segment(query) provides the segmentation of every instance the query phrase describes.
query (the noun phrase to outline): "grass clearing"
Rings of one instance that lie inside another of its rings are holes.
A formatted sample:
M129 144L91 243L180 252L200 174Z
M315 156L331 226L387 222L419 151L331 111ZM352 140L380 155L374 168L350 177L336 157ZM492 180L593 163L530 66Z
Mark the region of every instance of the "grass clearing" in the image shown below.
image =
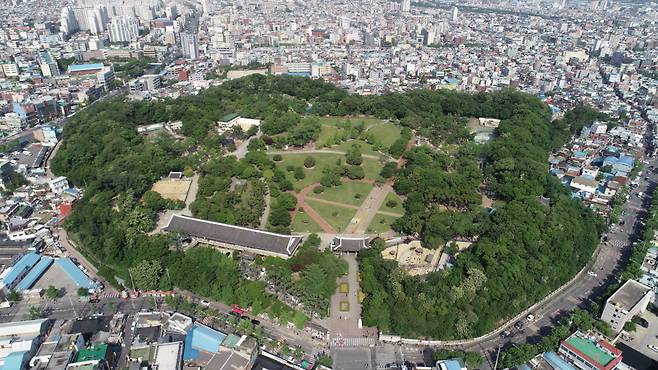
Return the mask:
M339 308L341 312L349 312L349 302L347 301L341 301L340 304L340 308Z
M369 184L357 182L344 182L339 186L324 189L326 190L321 194L309 194L308 196L329 201L337 202L356 206L360 206L373 188L373 186ZM360 194L360 198L358 200L355 196L356 194Z
M282 161L274 163L281 169L286 172L286 176L293 184L294 190L298 191L311 184L319 182L324 168L335 167L339 158L344 165L345 161L345 156L340 154L326 153L315 153L291 152L282 154ZM366 177L373 180L378 178L383 166L380 161L370 158L363 158L362 166ZM296 167L301 166L306 176L304 179L298 180L294 178L294 173L285 171L286 167L290 165ZM316 161L316 165L311 169L304 168L303 163L307 156L312 156Z
M306 199L305 202L315 210L326 221L338 232L342 232L347 227L354 216L357 210L355 209L346 208L315 201L311 199Z
M323 147L327 146L327 142L334 137L335 134L339 132L339 128L338 128L334 125L322 124L321 129L318 139L316 140L316 144Z
M391 230L391 224L398 218L388 215L384 215L377 213L373 219L367 229L367 234L378 234L386 232Z
M376 155L378 156L382 154L377 151L373 150L373 146L364 141L359 139L350 139L339 144L329 147L330 150L338 150L346 152L352 149L353 145L356 144L360 146L361 153L367 155Z
M387 148L391 146L400 136L401 132L401 128L390 122L382 122L371 126L365 131L374 135L378 139L380 144Z
M384 122L387 122L375 117L356 117L342 116L340 117L320 117L319 119L321 124L331 126L338 127L344 123L345 121L350 120L353 125L363 122L366 128L370 126Z
M335 166L338 159L344 160L345 155L326 153L312 153L292 152L290 153L282 154L283 161L276 162L278 167L286 172L286 176L293 184L295 190L299 191L303 188L311 184L319 182L324 168ZM304 179L299 180L294 178L294 173L284 170L290 165L296 167L301 166L306 176ZM305 159L308 156L312 156L316 161L316 165L311 169L305 168L303 164Z
M291 229L293 232L312 233L318 233L323 231L321 227L304 212L300 209L295 216L293 222L292 220Z
M403 203L402 199L397 195L395 193L389 192L380 208L379 211L383 211L397 213L401 215L404 214L404 210ZM390 201L394 201L398 204L394 207L388 207L386 204Z

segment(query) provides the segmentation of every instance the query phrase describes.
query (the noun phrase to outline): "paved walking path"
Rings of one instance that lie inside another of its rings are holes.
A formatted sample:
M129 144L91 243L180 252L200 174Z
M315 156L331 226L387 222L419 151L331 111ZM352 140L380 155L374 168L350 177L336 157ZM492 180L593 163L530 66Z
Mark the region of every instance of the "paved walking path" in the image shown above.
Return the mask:
M297 205L290 215L293 221L300 209L303 209L309 217L319 225L325 233L333 234L338 233L319 213L306 203L306 199L338 207L358 210L352 220L345 230L345 234L366 234L367 228L374 218L377 213L384 215L395 217L402 217L402 215L394 212L380 211L381 206L385 199L387 194L394 191L390 182L373 188L364 202L359 206L323 199L309 195L314 188L321 184L315 183L307 186L298 193L293 193L297 199ZM343 179L343 181L358 182L374 184L374 181L369 179L353 180L347 180Z
M310 196L306 196L305 199L311 200L317 202L336 206L346 208L359 210L362 207L349 204L332 201L315 197ZM377 213L394 217L402 217L403 215L398 213L386 211L376 210L375 214Z
M358 276L359 267L355 255L350 255L343 255L342 258L347 262L348 268L348 272L346 275L339 277L337 282L338 286L331 298L330 315L329 321L331 338L350 337L361 337L364 330L358 327L358 321L361 316L361 305L358 300L359 285ZM348 293L340 293L340 283L348 283ZM347 310L341 311L341 302L347 302Z
M382 205L388 193L394 191L389 185L386 184L373 187L366 199L361 205L345 230L347 234L366 234L367 229Z
M305 196L316 186L320 184L316 183L308 186L303 189L298 193L292 195L295 195L297 199L297 205L295 209L291 214L291 218L294 219L301 208L313 221L314 221L320 226L325 233L335 234L336 231L320 214L307 204L305 202Z

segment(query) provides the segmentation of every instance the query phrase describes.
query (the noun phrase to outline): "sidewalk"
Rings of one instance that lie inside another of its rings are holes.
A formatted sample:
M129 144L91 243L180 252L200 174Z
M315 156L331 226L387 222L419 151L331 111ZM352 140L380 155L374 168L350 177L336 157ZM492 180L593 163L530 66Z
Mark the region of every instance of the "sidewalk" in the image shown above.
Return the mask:
M258 317L262 327L267 331L280 338L285 340L290 344L301 347L306 350L304 351L311 352L319 351L328 344L324 341L320 341L312 338L303 330L291 329L278 324L269 319ZM216 310L229 313L233 308L221 302L211 301L210 303L210 307ZM193 301L197 301L203 298L188 291L177 290L177 294L185 298ZM311 319L311 322L316 325L321 326ZM312 351L308 351L309 347Z

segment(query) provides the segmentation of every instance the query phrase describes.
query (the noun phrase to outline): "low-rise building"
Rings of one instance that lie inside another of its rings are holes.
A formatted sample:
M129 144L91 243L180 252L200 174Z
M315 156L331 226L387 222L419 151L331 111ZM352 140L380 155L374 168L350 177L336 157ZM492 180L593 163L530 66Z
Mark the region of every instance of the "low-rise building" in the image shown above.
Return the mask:
M60 194L65 190L69 188L69 184L67 178L62 176L60 176L48 182L50 188L52 192L56 194Z
M622 358L622 351L618 349L608 342L604 340L598 340L588 336L581 332L577 331L561 342L558 352L563 358L578 368L585 370L611 370L616 369L621 362Z
M648 304L653 298L653 292L651 288L634 280L628 280L625 284L620 287L606 302L601 318L605 322L609 323L613 331L618 334L623 328L625 323L632 319L636 315L640 314L646 310Z

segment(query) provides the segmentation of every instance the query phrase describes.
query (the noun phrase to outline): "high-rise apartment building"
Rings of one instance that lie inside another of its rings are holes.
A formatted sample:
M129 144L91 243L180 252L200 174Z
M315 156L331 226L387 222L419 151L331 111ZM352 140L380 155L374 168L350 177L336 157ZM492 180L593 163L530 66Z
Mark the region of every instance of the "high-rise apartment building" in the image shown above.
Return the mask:
M79 26L75 14L73 10L70 6L67 6L62 9L60 17L60 31L66 35L76 32L79 28Z
M44 77L52 77L59 76L60 72L57 63L54 59L49 51L45 51L40 53L39 61L40 63L40 68Z
M403 0L402 7L402 11L406 13L410 12L411 4L411 0Z
M187 59L194 60L199 58L199 52L198 48L197 35L193 33L181 32L180 37L181 48L183 56Z
M131 16L120 16L112 19L109 25L109 34L111 42L130 42L134 41L138 38L139 34L138 22L136 18Z

